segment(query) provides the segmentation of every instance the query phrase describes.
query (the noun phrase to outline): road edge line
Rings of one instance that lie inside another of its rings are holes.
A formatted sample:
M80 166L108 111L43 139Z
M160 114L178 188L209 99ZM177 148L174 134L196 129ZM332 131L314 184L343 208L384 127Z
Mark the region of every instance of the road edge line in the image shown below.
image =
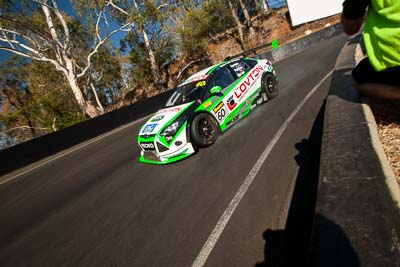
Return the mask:
M290 123L305 104L317 90L333 73L334 69L331 69L306 96L292 112L282 125L268 144L251 170L244 180L233 198L225 210L211 233L204 244L198 255L194 261L191 267L203 267L225 228L237 207L263 165L265 161L280 138Z

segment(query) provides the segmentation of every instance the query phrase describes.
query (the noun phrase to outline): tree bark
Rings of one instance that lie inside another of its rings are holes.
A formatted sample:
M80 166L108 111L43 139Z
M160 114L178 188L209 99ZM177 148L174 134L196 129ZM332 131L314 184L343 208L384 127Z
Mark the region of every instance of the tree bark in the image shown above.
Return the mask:
M147 33L144 29L142 32L144 39L145 44L147 52L148 52L148 56L150 63L153 76L155 85L161 89L162 91L165 89L162 83L160 71L159 67L158 67L154 53L151 47L150 41L149 41Z
M241 22L231 1L229 0L228 1L229 7L233 18L234 18L235 23L236 23L239 34L240 45L241 45L242 50L246 50L247 48L247 46L244 39L243 29L244 25Z
M239 0L239 3L243 12L245 18L245 22L248 29L249 29L250 35L255 35L255 31L252 25L251 19L246 6L243 0Z
M268 4L266 0L262 0L263 8L265 13L269 11L269 9Z
M56 50L58 50L60 55L57 59L58 59L58 64L54 64L56 68L60 71L65 75L70 86L73 92L75 98L81 110L91 118L93 118L101 114L105 110L98 109L89 101L85 100L84 96L80 87L78 83L76 73L74 61L67 54L68 44L62 45L57 36L48 7L46 5L42 5L42 10L44 11L48 26L53 39L59 44L59 47L56 47ZM59 17L60 22L64 20L63 16ZM65 32L66 36L67 36L69 40L69 32ZM96 93L94 97L97 97ZM56 11L58 9L55 7Z
M94 106L90 101L86 101L81 90L79 85L77 81L77 79L73 73L69 74L66 74L67 77L66 77L69 83L75 98L81 110L91 118L93 118L101 114L101 111Z
M165 91L165 87L162 82L161 77L159 66L157 64L155 56L149 39L147 33L145 29L145 25L141 25L144 27L141 31L142 32L146 48L148 55L148 59L149 59L153 77L155 86L161 90L161 91ZM133 1L135 7L140 14L140 10L136 0Z
M102 104L103 103L101 103L96 90L92 82L91 84L90 82L90 86L92 90L95 97L96 102L101 113L104 113L104 108Z

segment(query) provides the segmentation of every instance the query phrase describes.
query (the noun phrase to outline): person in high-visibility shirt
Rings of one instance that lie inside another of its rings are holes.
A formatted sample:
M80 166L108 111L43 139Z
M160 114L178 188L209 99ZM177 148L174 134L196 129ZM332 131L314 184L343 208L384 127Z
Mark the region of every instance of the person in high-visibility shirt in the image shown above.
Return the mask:
M366 13L364 32L363 36L367 55L366 59L361 60L352 73L354 80L358 83L361 94L385 98L400 98L400 0L345 0L343 4L342 23L344 32L350 35L354 34L358 32L363 22L365 13Z

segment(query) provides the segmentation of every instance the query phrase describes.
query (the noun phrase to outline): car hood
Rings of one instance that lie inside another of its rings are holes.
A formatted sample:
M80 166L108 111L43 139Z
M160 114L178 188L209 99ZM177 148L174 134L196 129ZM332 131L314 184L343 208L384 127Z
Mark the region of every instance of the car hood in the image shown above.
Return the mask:
M141 135L152 135L157 133L165 127L169 125L166 124L172 120L172 119L176 117L189 107L189 106L193 104L195 102L192 102L188 103L176 106L165 108L158 111L143 125L139 133Z

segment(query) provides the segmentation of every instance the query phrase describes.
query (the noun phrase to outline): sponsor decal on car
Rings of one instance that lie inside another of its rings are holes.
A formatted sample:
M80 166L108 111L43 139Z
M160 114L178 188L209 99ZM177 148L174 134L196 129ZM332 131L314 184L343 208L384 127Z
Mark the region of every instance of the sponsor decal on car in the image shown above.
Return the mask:
M237 104L234 99L233 96L232 94L232 96L228 98L227 103L228 109L231 111L235 108Z
M245 69L243 65L242 66L241 62L236 62L234 63L233 63L229 65L234 71L238 77L240 77L245 73Z
M213 110L215 113L219 111L223 106L223 102L221 101Z
M205 80L210 76L207 74L203 75L202 75L188 79L181 84L186 84L195 82L198 81Z
M203 104L204 106L204 108L210 107L209 106L213 103L210 101L208 101ZM201 103L202 102L198 103L201 104Z
M213 110L215 114L218 121L220 122L226 117L227 113L226 109L223 102L221 101Z
M206 81L200 81L196 83L196 87L202 87L206 85Z
M156 113L156 115L168 113L177 112L181 111L183 109L180 107L172 107L170 108L161 110Z
M139 144L141 145L143 149L148 150L154 150L155 148L155 147L154 143L143 143Z
M154 152L156 149L156 145L155 147L154 143L140 143L140 145L144 151L150 151Z
M263 71L264 70L263 67L258 65L258 66L255 67L250 73L242 82L239 86L234 92L234 94L237 100L240 100L242 97L253 84Z
M157 122L162 120L165 116L163 115L158 115L154 116L151 120L151 122Z
M159 124L149 124L147 125L146 125L142 131L142 134L148 134L154 131L154 130L157 126Z

